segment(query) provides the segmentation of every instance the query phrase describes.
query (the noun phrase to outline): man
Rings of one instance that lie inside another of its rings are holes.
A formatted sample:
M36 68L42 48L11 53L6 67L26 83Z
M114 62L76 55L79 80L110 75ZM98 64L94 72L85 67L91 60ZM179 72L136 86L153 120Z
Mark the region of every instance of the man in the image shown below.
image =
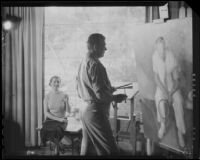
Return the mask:
M81 155L91 155L89 147L94 148L96 155L115 155L119 153L119 150L115 141L111 128L109 121L109 110L111 102L114 101L118 103L126 99L126 95L111 95L115 90L111 85L107 75L106 70L102 64L99 60L99 58L103 57L106 50L105 38L102 34L94 33L89 36L87 43L88 48L88 52L86 56L80 65L77 78L77 85L78 93L81 99L86 102L86 106L82 109L82 118L81 118L83 126L83 136L81 148Z
M157 87L155 95L155 99L157 108L157 118L159 123L160 121L161 125L161 126L158 132L158 136L161 140L162 139L166 131L166 105L169 107L168 105L173 106L174 111L175 115L176 125L178 129L178 138L180 147L184 147L185 145L184 139L183 135L185 134L185 127L184 118L183 105L184 101L180 91L180 87L179 76L180 69L177 61L175 57L172 53L172 52L167 49L166 50L165 41L163 37L159 37L156 41L155 48L155 53L154 53L152 58L153 64L153 70L155 75L155 79Z

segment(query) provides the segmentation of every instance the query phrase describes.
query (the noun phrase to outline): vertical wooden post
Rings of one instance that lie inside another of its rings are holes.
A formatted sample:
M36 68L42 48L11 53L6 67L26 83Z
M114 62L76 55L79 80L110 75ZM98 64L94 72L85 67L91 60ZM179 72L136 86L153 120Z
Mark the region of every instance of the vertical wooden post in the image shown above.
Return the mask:
M114 114L114 135L116 142L117 140L117 131L118 133L117 128L117 103L115 102L113 102Z
M130 128L130 142L132 145L132 151L133 155L135 155L136 149L136 129L135 125L136 127L134 112L134 95L131 99L131 101L130 106L131 104L130 109L130 122L131 120L130 125L131 123Z

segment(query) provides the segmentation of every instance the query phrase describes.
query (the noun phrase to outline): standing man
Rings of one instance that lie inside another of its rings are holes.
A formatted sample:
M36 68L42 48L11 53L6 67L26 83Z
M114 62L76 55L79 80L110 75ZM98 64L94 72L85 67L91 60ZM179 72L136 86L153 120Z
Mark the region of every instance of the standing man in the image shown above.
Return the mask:
M81 155L91 155L89 148L94 148L96 155L115 155L119 153L119 150L115 141L111 128L109 121L109 111L111 102L114 101L118 103L126 99L127 95L111 95L115 90L111 85L109 80L107 74L106 70L102 64L99 60L99 58L103 57L106 49L105 37L101 34L95 33L90 35L87 42L88 52L86 56L81 63L79 69L77 79L77 88L79 96L82 100L86 102L85 108L83 107L81 116L83 127L83 136L81 148Z

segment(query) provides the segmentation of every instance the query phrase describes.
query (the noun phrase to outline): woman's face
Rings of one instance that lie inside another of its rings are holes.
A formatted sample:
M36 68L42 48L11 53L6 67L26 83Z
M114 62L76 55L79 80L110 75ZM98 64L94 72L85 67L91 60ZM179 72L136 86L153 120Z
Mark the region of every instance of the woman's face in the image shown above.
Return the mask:
M52 89L57 90L59 89L61 83L60 79L56 78L54 78L51 83L51 85Z
M159 43L156 45L156 49L157 51L161 56L163 59L165 56L165 51L164 53L165 48L165 44L163 43Z

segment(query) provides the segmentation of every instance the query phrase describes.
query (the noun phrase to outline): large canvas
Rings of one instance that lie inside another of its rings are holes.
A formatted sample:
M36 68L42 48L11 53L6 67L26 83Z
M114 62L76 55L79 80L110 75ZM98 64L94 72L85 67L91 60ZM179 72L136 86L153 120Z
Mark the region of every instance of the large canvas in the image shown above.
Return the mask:
M154 77L153 67L152 62L152 56L154 52L154 46L156 39L160 36L164 36L166 43L166 45L172 52L176 57L181 69L180 76L181 93L184 99L184 119L186 127L186 131L185 138L187 147L191 149L192 133L192 110L187 109L187 105L188 95L192 88L192 18L185 18L183 19L171 20L164 23L155 24L151 23L137 26L131 29L135 32L132 31L133 45L136 61L137 78L139 85L139 91L143 98L141 102L141 105L144 123L144 128L146 136L151 139L167 146L174 149L181 150L181 149L178 143L177 128L175 120L173 107L169 106L168 126L166 134L160 141L157 136L158 132L159 126L156 115L155 97L156 85Z

